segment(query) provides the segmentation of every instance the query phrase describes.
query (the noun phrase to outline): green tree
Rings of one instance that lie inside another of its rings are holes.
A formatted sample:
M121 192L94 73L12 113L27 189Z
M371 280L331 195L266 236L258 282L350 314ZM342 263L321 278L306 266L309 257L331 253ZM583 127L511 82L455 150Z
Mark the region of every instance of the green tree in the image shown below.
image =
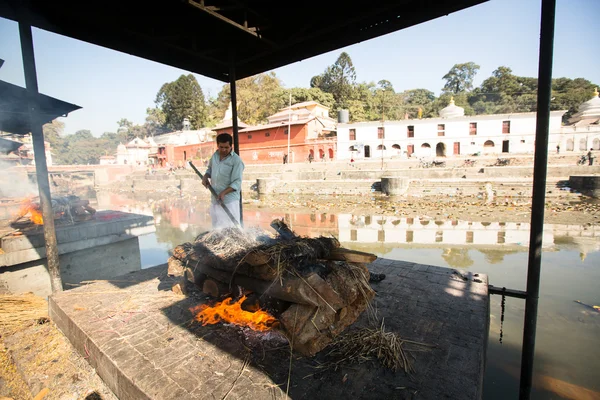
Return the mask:
M315 87L309 88L301 88L281 89L279 93L280 99L280 109L289 105L289 95L292 94L292 104L302 103L303 102L314 101L331 109L332 111L335 101L332 94L324 92L320 89Z
M407 90L400 94L403 100L405 113L408 114L409 118L417 118L419 109L421 109L424 117L429 117L433 116L432 109L433 111L433 105L436 98L433 92L422 88Z
M166 116L162 109L158 108L146 108L146 114L147 114L144 126L147 136L153 136L162 134L168 131L166 124Z
M594 89L599 86L586 79L580 78L573 79L565 78L553 79L552 86L552 95L554 98L551 103L551 110L568 110L564 117L565 122L574 114L578 111L578 108L582 103L591 99L593 95Z
M282 105L281 92L281 82L274 72L270 72L252 76L236 82L238 118L242 121L249 124L255 124L267 121L267 117L277 112ZM223 86L216 100L217 105L216 110L220 116L217 120L221 120L230 102L230 85Z
M182 75L175 81L163 84L156 96L155 103L157 108L161 109L164 114L165 124L168 129L174 131L182 128L183 118L188 118L192 127L196 129L202 128L207 120L207 112L204 95L201 88L196 79L191 73L187 75Z
M64 129L65 125L64 123L56 119L48 123L43 125L43 132L45 141L49 142L56 162L60 164L60 153L62 149L64 139L63 138Z
M349 103L352 98L354 87L356 83L356 72L350 57L346 52L342 52L336 61L332 66L327 67L323 74L316 76L311 79L311 87L316 87L328 93L332 94L335 100L334 112L340 109L348 108Z
M447 74L443 78L446 82L442 91L456 94L459 93L472 90L474 78L480 68L481 67L473 62L466 62L468 63L455 64Z
M64 138L64 143L63 150L61 154L61 161L65 164L80 164L95 164L99 163L99 157L105 154L105 150L103 146L104 142L94 137L90 130L80 130L75 133L76 134L68 135Z

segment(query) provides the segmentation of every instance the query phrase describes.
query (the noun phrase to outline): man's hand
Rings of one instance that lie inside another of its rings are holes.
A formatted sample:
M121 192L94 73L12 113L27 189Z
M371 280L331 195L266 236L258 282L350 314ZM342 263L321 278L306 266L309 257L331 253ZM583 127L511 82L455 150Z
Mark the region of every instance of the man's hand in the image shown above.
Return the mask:
M208 188L210 183L209 180L209 179L208 175L204 175L202 179L202 183L205 188Z
M218 199L223 202L227 193L226 192L225 190L220 193L219 192Z

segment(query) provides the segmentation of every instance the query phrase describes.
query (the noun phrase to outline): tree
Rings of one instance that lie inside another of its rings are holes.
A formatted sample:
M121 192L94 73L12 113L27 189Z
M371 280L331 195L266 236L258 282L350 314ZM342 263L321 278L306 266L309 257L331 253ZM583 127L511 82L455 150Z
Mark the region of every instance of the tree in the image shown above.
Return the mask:
M568 110L564 117L565 123L574 113L578 112L578 108L582 103L591 99L595 88L599 86L587 80L582 78L571 79L567 78L558 78L553 80L552 85L552 94L554 98L551 103L551 110Z
M156 96L155 103L157 107L164 113L165 124L168 129L174 131L182 128L183 118L188 118L192 127L196 129L202 128L207 120L207 113L204 95L201 88L196 79L192 74L187 75L182 75L175 81L163 84Z
M65 124L62 122L56 119L48 123L43 125L44 140L48 142L53 150L53 152L57 154L59 153L63 143L63 135Z
M63 150L60 155L60 162L66 164L95 164L99 163L99 157L105 154L105 150L103 146L104 142L94 137L90 130L78 130L75 134L66 136L64 142Z
M350 57L346 52L342 52L336 61L332 66L327 67L323 74L316 76L311 79L311 87L316 87L328 93L332 94L335 100L335 104L334 111L341 109L347 108L351 99L356 81L356 72Z
M332 94L324 92L320 89L315 87L309 88L301 88L281 89L279 93L280 99L280 104L279 108L287 107L289 104L289 95L292 94L292 104L302 103L303 102L314 101L331 109L334 107L335 101Z
M407 90L400 94L404 102L404 111L411 118L417 118L420 109L422 111L423 116L428 117L433 116L432 111L433 103L436 98L433 92L422 88Z
M164 112L159 108L146 108L146 114L147 114L144 126L148 136L153 136L162 134L167 132L169 130L166 126L166 116Z
M277 112L282 105L281 92L281 82L274 72L270 72L252 76L236 82L238 118L242 121L249 124L255 124L267 121L267 117ZM214 119L221 120L230 102L230 85L223 86L216 100L217 106L214 110L219 113L220 117L215 116Z
M463 92L472 90L474 77L480 68L481 67L473 62L466 62L468 63L455 64L447 74L442 78L447 81L443 88L443 91L457 94Z

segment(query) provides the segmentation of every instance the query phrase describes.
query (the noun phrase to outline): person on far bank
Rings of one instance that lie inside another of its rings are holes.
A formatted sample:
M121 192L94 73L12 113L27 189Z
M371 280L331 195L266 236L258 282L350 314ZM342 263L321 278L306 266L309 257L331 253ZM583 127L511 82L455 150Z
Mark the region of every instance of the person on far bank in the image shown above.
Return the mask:
M243 172L245 165L239 156L233 151L232 146L233 140L231 134L223 133L217 136L217 150L210 159L207 170L201 182L207 189L210 184L218 195L218 199L212 196L210 211L213 229L231 227L235 226L218 201L219 198L239 223L240 221L240 205L239 205Z
M589 152L587 154L589 165L589 166L593 166L594 159L595 157L592 151L593 151L593 148L590 148Z

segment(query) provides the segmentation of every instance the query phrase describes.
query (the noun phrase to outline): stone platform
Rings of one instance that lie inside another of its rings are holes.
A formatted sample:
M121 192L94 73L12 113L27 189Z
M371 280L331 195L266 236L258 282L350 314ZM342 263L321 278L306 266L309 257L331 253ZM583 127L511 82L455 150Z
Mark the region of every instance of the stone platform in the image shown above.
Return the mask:
M49 300L50 317L120 399L303 399L411 399L417 397L423 399L481 399L489 319L489 300L487 290L487 275L464 275L446 268L379 259L369 266L372 271L387 273L387 279L372 286L378 292L374 301L378 322L370 322L365 312L351 328L374 327L384 322L386 331L398 333L403 339L429 344L434 347L404 345L416 371L407 376L403 371L392 372L373 360L358 364L342 364L336 369L323 367L330 361L327 348L313 358L290 357L290 346L275 333L258 333L230 325L220 324L204 327L192 319L191 307L206 301L202 294L186 297L172 293L171 288L176 279L167 276L165 265L128 274L112 280L95 283L52 295Z
M141 269L141 263L138 236L155 232L154 217L117 211L106 210L97 212L91 220L72 223L65 221L57 221L55 226L62 280L65 285L78 283L82 280L101 279L112 277ZM0 228L0 292L20 293L29 291L44 296L50 294L50 280L46 264L46 253L43 226L28 225L18 230L6 224Z

